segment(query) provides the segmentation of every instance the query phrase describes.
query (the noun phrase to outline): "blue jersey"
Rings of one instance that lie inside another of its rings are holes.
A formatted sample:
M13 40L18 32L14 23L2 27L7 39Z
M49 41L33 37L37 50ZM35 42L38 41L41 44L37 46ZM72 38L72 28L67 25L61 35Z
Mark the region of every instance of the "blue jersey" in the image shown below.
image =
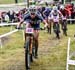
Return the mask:
M44 12L43 13L43 14L45 18L48 17L51 11L51 8L46 8Z
M31 26L35 29L39 29L40 27L40 22L44 21L43 20L43 17L38 14L36 14L35 18L32 19L29 13L24 16L24 21L28 22L28 24L29 22Z

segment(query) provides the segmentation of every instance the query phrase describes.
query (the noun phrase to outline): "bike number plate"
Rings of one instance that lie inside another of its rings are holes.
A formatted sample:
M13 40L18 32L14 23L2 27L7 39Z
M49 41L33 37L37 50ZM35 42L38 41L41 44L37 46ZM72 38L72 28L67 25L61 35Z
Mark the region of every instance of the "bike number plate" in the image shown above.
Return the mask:
M54 17L54 22L59 22L59 20L57 16Z
M63 17L63 20L66 20L66 17Z
M31 34L33 34L34 30L33 28L26 28L26 33Z

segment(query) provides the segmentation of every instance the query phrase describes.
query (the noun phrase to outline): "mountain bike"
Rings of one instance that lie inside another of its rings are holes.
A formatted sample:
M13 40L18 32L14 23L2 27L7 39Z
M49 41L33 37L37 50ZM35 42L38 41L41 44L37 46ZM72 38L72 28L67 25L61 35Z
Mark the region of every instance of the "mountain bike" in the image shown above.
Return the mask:
M24 45L25 51L25 64L26 70L30 70L30 67L32 61L33 63L33 58L35 58L35 51L36 49L35 44L36 42L34 38L34 29L32 28L25 28L25 35L26 35L25 38L26 36L26 41ZM40 28L40 30L44 30L44 28ZM17 28L20 29L24 29L24 28Z
M33 58L37 57L36 56L35 51L36 53L36 48L35 44L36 42L34 36L34 29L32 28L26 28L26 33L25 31L26 35L26 41L25 48L26 46L25 53L25 60L26 68L27 70L30 69L30 63L33 62ZM42 28L40 28L40 30L45 30Z
M56 36L56 38L60 39L60 34L59 36L60 30L59 19L59 17L58 16L54 16L53 23L53 29Z

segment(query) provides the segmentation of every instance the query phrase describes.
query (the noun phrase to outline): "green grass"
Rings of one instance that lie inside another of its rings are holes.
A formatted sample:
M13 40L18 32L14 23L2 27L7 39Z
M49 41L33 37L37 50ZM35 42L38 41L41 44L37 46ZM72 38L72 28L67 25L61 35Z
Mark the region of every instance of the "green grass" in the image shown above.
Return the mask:
M66 59L67 55L67 43L68 37L71 37L73 39L73 36L75 32L74 29L75 29L75 25L68 25L68 35L67 37L63 36L62 31L61 34L61 38L62 39L58 40L54 38L54 33L51 34L53 35L50 35L43 31L40 31L39 44L39 58L32 63L31 66L32 69L30 70L66 70L66 61L67 57ZM4 44L2 49L0 49L0 70L25 70L24 55L23 43L24 43L22 36L22 31L20 31L18 32L13 34L9 36L10 38L10 39L5 45ZM74 40L71 40L71 52L75 50L75 42ZM10 29L10 27L6 28L8 27L3 27L1 28L0 29L0 33L6 33L2 30L6 29L7 33ZM75 70L75 67L74 66L70 66L70 70Z
M0 4L8 4L15 3L15 0L0 0ZM18 0L19 4L21 2L24 2L24 0Z
M0 35L5 34L5 33L9 32L15 28L13 26L7 27L9 26L5 27L0 27Z

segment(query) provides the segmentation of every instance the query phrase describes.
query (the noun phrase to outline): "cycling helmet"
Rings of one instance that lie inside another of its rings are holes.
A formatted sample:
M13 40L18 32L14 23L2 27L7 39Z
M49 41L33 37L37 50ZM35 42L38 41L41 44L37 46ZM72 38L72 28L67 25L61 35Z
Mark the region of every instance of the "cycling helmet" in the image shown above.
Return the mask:
M53 10L58 10L57 6L55 6L54 5Z
M60 9L62 9L63 11L64 8L63 4L62 6L61 4Z
M37 10L35 6L36 5L33 5L29 7L29 13L32 14L36 14Z

